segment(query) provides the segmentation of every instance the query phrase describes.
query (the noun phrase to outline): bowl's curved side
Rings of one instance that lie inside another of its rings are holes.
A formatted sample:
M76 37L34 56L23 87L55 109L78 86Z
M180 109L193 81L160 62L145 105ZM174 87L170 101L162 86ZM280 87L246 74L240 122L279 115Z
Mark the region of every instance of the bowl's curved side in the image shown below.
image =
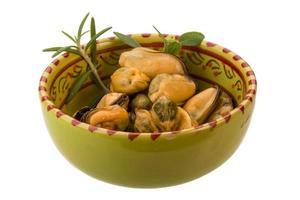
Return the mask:
M53 75L59 68L63 67L66 55L53 61L51 65L46 69L40 81L39 89L43 113L50 134L55 144L64 156L73 164L81 170L94 177L104 181L120 185L135 187L157 187L168 186L182 183L194 179L207 173L217 167L230 157L239 145L243 138L248 127L254 106L256 89L256 80L253 72L247 63L237 55L227 49L209 42L204 42L201 47L202 50L213 52L220 57L226 58L237 68L244 80L245 92L242 97L241 103L229 114L218 120L215 120L195 128L188 130L174 132L141 134L137 133L128 133L108 130L91 126L85 123L81 123L62 112L51 100L47 91L50 91L50 86L53 79ZM131 36L140 42L145 43L150 40L158 41L158 35L141 34ZM121 44L113 38L108 38L98 42L107 47Z
M253 107L249 109L245 110L244 114L240 113L233 116L230 122L214 128L208 129L190 134L176 135L176 133L159 137L157 140L149 140L146 135L142 135L132 140L125 139L120 135L111 135L95 133L91 133L72 125L64 123L64 121L57 119L54 113L48 112L44 107L43 111L48 129L53 140L57 147L61 152L70 162L81 170L93 177L111 183L125 186L136 187L161 187L179 184L199 177L214 169L220 165L231 156L239 145L244 136L250 121L251 114Z

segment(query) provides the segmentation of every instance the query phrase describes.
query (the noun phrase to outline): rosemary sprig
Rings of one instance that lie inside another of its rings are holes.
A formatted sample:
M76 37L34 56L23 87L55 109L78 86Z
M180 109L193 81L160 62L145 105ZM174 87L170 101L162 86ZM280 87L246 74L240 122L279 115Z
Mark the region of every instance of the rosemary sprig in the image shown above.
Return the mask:
M105 85L99 76L97 70L98 66L98 62L96 58L96 50L97 52L96 44L96 39L113 27L108 27L97 33L96 34L95 22L94 18L91 18L91 23L90 30L83 32L83 28L88 17L90 13L87 13L80 23L78 30L77 35L73 37L68 33L64 31L61 32L75 44L71 45L62 47L55 47L49 48L42 50L45 52L54 51L55 53L51 56L54 57L63 52L67 52L81 56L85 60L88 65L89 70L83 74L75 81L70 90L66 100L66 103L70 102L74 97L81 87L82 85L89 76L94 77L90 79L92 79L96 85L103 89L105 94L109 92L108 88ZM81 45L81 41L83 36L90 31L91 38L85 46ZM90 57L88 53L90 51L91 55Z

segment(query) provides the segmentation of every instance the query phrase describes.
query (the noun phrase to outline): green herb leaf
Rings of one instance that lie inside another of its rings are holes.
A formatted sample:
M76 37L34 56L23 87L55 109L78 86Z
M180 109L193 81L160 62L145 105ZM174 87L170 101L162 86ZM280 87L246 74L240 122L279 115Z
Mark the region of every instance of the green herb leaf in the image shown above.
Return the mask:
M77 55L82 56L79 52L78 50L74 49L67 49L64 51Z
M182 34L179 39L179 41L182 45L189 46L196 46L200 45L203 40L205 36L202 33L198 32L189 32Z
M178 41L174 40L166 40L164 43L164 47L163 52L175 55L178 55L182 46L181 45Z
M62 33L75 43L76 43L76 40L78 39L74 39L71 35L64 31L62 31Z
M86 50L93 44L91 43L96 43L96 39L106 32L112 28L113 27L108 27L99 32L91 38L89 42L87 44L85 48Z
M93 40L92 44L91 45L91 59L94 64L97 65L97 61L96 56L97 53L96 40ZM96 33L95 20L92 16L91 20L90 29L90 34L91 40L95 37Z
M85 35L87 33L91 31L88 30L84 32L81 34L81 37Z
M126 35L122 34L118 32L114 32L115 35L122 41L126 44L134 48L136 47L140 47L141 45L136 41L130 37Z
M162 37L162 33L153 25L153 28L156 30L160 37Z
M65 103L67 104L73 99L80 89L85 81L86 81L92 71L90 70L80 75L75 81L69 91L69 93L66 99Z
M102 89L102 87L100 83L99 83L97 78L96 78L95 74L91 73L93 74L90 74L90 78L91 80L96 86L97 87L100 89Z
M52 56L52 58L67 50L72 48L73 47L75 46L65 46L67 47L63 47L57 50ZM76 46L75 47L76 49Z
M52 48L48 48L41 50L44 52L58 51L58 50L62 48L63 47L50 47Z
M89 14L88 12L82 20L79 27L77 37L79 42L80 42L80 38L82 34L82 30L86 20L88 18Z
M92 64L93 62L96 67L98 64L97 59L96 55L97 57L97 48L96 39L94 39L93 42L92 42L90 47L91 51L91 58ZM95 20L94 18L91 18L90 30L90 34L91 40L95 37L96 33ZM101 86L96 77L94 73L90 74L90 78L95 85L99 88L101 88Z

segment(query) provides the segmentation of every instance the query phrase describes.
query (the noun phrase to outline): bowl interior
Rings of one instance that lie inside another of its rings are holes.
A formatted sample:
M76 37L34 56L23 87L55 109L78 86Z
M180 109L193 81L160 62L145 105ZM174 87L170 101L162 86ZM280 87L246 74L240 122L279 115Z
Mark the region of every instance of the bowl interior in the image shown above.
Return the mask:
M180 56L185 64L190 77L197 83L198 90L202 90L213 85L218 85L233 98L235 105L238 105L244 98L248 89L244 79L243 74L238 67L223 55L231 53L227 48L208 48L216 45L205 41L204 41L200 47L183 47ZM87 65L79 56L66 53L61 57L51 63L56 66L50 68L51 72L47 78L47 89L50 99L56 107L60 109L65 113L71 115L79 109L84 106L93 104L102 95L102 91L96 87L90 79L87 80L73 100L67 104L65 103L67 95L75 80L87 70ZM110 80L110 76L118 67L118 61L119 57L122 52L130 50L131 48L123 44L116 38L109 38L98 41L97 53L97 57L99 61L102 79L104 80L105 84L109 85ZM148 35L132 35L136 40L140 42L143 46L158 50L161 50L163 44L161 39L156 34ZM241 59L236 54L234 60Z

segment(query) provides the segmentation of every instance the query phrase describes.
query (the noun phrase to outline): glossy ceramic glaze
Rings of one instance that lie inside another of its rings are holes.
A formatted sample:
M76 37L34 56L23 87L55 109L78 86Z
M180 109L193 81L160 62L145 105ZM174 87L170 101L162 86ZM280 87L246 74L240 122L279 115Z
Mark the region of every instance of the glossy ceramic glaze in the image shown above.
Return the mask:
M39 91L44 118L50 134L55 144L62 154L75 166L87 174L103 181L115 184L132 187L161 187L174 185L195 179L211 171L220 165L232 155L241 142L249 125L254 106L256 89L256 80L252 69L241 57L229 50L213 43L205 41L198 47L184 47L180 55L186 65L191 77L196 81L199 88L203 89L215 84L221 86L226 92L232 96L237 106L232 112L224 117L191 129L173 132L153 133L131 133L102 129L77 121L71 117L76 110L92 101L94 97L102 94L88 79L81 89L79 94L68 105L64 104L68 91L75 79L86 70L86 64L80 57L66 53L53 61L45 70L40 80ZM98 41L98 58L102 68L102 78L108 83L110 74L116 69L120 52L131 49L113 37ZM138 34L130 36L146 47L160 49L163 44L161 39L155 34ZM174 37L169 34L164 37Z

